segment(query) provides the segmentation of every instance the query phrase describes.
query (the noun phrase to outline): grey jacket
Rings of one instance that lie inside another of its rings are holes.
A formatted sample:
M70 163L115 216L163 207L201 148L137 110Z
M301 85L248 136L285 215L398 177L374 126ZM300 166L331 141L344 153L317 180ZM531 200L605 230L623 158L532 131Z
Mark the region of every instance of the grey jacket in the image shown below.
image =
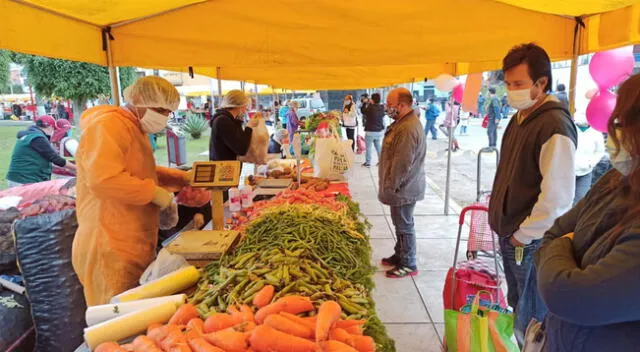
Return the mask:
M638 351L640 336L640 218L635 219L622 228L622 232L617 238L612 235L629 209L636 206L638 200L630 192L627 183L616 170L612 170L600 180L574 208L556 220L552 228L546 232L542 245L536 256L539 292L549 311L546 319L547 351L559 352ZM574 231L573 241L560 236Z
M379 191L378 198L384 204L392 206L399 206L414 203L425 198L426 179L424 164L426 153L426 140L422 125L418 117L412 112L389 126L385 134L379 164Z

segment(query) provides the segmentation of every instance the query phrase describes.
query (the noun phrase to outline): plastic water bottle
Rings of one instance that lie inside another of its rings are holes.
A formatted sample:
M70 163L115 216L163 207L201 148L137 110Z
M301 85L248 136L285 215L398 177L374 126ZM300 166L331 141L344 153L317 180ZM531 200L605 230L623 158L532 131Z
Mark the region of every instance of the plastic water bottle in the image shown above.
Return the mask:
M240 190L241 196L242 209L244 209L249 208L253 206L253 191L252 186L248 185L246 186Z
M242 210L242 204L241 193L239 189L234 187L229 189L229 211L233 212L237 212Z

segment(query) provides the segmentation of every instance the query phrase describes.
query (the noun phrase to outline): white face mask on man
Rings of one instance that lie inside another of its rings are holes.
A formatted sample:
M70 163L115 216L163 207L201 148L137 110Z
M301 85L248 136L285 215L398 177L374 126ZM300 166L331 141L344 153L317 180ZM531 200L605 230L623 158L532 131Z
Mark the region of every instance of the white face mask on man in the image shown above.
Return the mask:
M528 109L532 107L537 103L538 99L531 99L532 89L536 86L537 82L535 82L532 87L527 88L523 89L513 90L507 90L507 97L509 105L519 110L524 110Z
M153 134L161 132L167 125L169 117L155 111L149 108L148 107L144 115L140 119L140 123L142 131L149 134Z

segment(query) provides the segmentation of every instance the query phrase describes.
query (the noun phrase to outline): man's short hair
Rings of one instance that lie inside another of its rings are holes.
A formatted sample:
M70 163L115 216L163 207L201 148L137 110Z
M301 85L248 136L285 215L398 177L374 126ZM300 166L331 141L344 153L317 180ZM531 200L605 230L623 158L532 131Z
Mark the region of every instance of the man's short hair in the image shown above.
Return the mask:
M547 85L544 88L545 93L551 90L552 76L551 64L549 56L543 48L533 43L519 45L512 48L503 59L503 65L502 69L505 73L508 71L521 64L526 63L528 67L528 72L534 83L542 77L548 77Z
M379 104L381 100L381 97L379 93L373 93L371 96L371 98L375 104Z
M490 87L488 90L490 94L496 94L496 89L494 87Z
M562 92L563 92L567 89L566 88L564 84L558 84L557 87L557 91Z
M361 93L361 98L367 98L370 96L366 93L362 94Z
M435 99L433 98L429 98L429 102L432 103L436 102L435 101Z
M398 103L404 103L410 106L413 104L413 97L411 93L409 91L405 90L399 90L398 93Z

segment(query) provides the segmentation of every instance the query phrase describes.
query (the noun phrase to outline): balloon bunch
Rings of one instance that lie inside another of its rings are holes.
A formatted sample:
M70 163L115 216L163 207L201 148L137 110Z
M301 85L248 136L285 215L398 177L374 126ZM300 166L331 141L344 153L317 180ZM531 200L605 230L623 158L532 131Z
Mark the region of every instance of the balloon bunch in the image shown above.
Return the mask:
M588 123L595 129L601 132L606 132L608 123L616 104L616 95L609 90L611 88L619 84L628 78L632 73L634 66L634 58L631 46L599 52L593 56L589 65L589 71L598 88L590 90L586 93L586 97L590 100L586 110L586 115Z
M456 78L448 74L441 74L435 78L434 83L435 87L440 91L446 93L451 92L453 100L459 103L462 103L464 89L464 85L458 82Z

